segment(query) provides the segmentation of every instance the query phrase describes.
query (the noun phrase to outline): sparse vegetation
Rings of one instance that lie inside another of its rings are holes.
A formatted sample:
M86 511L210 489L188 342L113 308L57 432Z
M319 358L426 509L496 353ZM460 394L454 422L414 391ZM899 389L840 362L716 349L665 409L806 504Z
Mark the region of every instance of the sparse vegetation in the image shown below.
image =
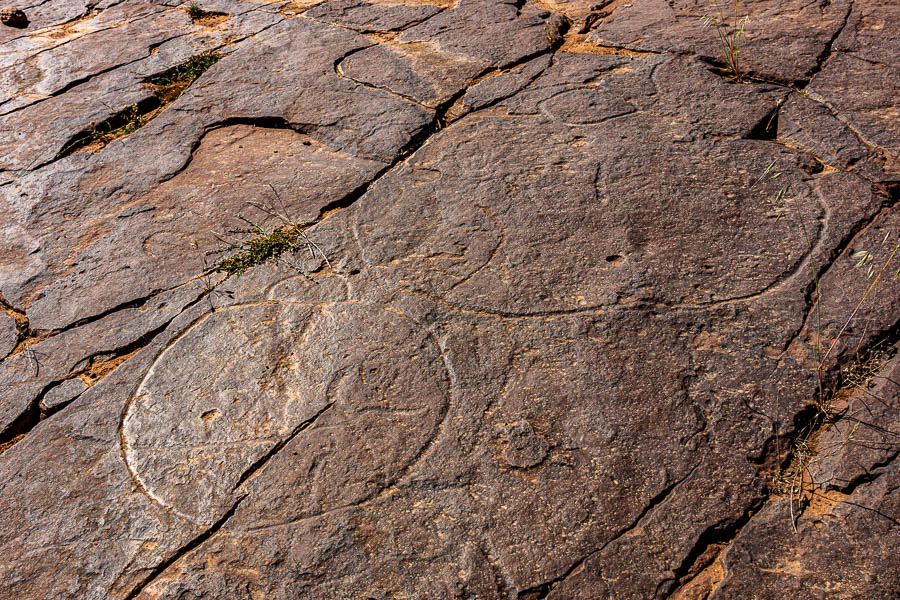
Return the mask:
M229 18L226 13L205 10L195 3L192 3L184 8L192 22L204 26L214 26Z
M726 67L736 82L740 82L744 80L745 75L740 65L740 50L745 26L749 19L749 15L739 16L740 9L739 0L735 0L733 12L730 17L726 16L724 6L720 1L716 0L716 13L712 15L703 15L702 20L705 28L714 28L719 38L720 49L725 60Z
M222 58L221 54L212 51L192 56L183 62L159 74L145 80L145 84L152 88L161 98L165 102L171 102L176 98L200 76Z
M147 83L158 86L168 86L174 83L183 82L191 83L195 80L213 65L221 59L222 55L215 52L206 52L204 53L192 56L183 62L173 67L162 73L147 79Z
M239 250L236 254L220 261L216 267L217 271L224 272L230 275L241 275L249 268L266 262L277 261L285 253L295 251L309 243L303 231L304 224L286 225L267 231L256 225L251 223L252 227L232 232L256 236L244 242L230 244L227 250Z
M879 269L872 252L863 249L854 253L855 267L865 272L860 275L871 281L825 352L820 342L824 334L821 315L823 298L818 266L815 260L813 242L800 207L792 196L790 182L784 182L771 202L772 216L776 221L787 215L793 220L807 248L814 294L811 299L813 306L808 322L814 322L814 345L817 386L812 415L802 429L796 433L787 467L773 477L773 486L776 492L787 494L790 500L792 527L796 528L795 505L799 509L805 497L819 494L815 488L817 484L810 474L810 466L818 451L816 439L821 430L838 422L843 416L836 407L840 405L857 391L867 385L891 356L892 350L881 341L864 352L857 346L849 365L840 370L835 377L829 378L829 361L853 321L873 294L900 249L900 243L894 243L891 248L889 233L882 239L881 246L887 250L887 255ZM784 173L774 171L775 161L767 166L762 178L779 179ZM843 446L852 443L858 429L858 422L843 440ZM900 277L898 269L893 278Z
M318 253L327 265L331 266L326 255L305 233L305 229L315 222L294 222L283 213L278 213L261 204L250 202L249 204L269 215L277 217L283 224L269 230L241 215L237 217L249 227L228 231L229 236L238 236L246 239L239 241L230 241L222 236L217 236L226 246L220 253L237 252L219 261L215 268L216 271L225 273L229 276L239 276L252 267L269 262L279 262L301 272L299 268L284 260L283 256L305 248L313 259Z
M91 121L88 129L68 145L60 152L60 156L64 156L80 150L91 151L97 151L114 140L123 137L132 133L158 114L158 110L143 114L138 104L126 104L120 113L100 123Z
M207 15L208 13L195 3L192 3L186 7L185 10L189 16L192 20L192 21Z
M191 57L164 72L146 79L144 83L153 90L155 96L140 103L126 104L119 113L99 123L91 121L87 129L83 131L64 147L58 156L62 157L78 151L96 152L114 140L131 134L154 118L173 101L202 74L222 58L221 54L214 52L206 52Z

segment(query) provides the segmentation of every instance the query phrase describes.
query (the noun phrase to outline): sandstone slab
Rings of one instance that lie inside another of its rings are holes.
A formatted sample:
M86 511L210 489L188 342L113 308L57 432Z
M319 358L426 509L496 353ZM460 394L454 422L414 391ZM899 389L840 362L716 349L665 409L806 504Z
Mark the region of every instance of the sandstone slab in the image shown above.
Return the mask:
M700 27L701 4L491 0L256 3L218 0L202 5L219 16L190 18L182 5L128 0L70 20L81 4L49 2L39 28L0 39L5 91L0 193L0 597L152 599L658 599L821 597L890 597L897 584L897 359L886 363L897 337L895 140L891 77L895 10L882 1L816 4L753 2L745 55L752 77L740 85L720 71L713 32ZM91 122L119 114L119 104L153 101L144 80L209 49L224 55L158 115L94 152L61 153ZM783 491L791 459L816 447L800 492ZM250 248L242 275L218 273L220 258ZM846 384L835 396L822 394L831 382Z
M840 33L850 13L850 2L838 1L822 6L799 1L779 2L768 0L756 0L739 3L737 18L750 15L740 46L740 59L745 69L754 74L784 81L799 81L808 79L819 67L832 39ZM723 14L718 14L715 3L681 0L673 2L653 0L648 2L622 4L617 7L610 16L595 27L587 38L593 43L636 50L662 52L687 52L701 56L718 64L723 64L722 51L714 32L704 27L703 17L708 15L729 23L734 20L733 3L721 3Z

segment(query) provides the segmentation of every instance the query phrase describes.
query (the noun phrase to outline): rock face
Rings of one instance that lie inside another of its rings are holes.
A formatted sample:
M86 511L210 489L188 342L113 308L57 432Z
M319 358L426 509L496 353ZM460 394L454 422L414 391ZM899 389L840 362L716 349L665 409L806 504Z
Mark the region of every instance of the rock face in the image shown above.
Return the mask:
M28 8L29 29L0 32L0 597L33 599L599 599L891 598L898 588L900 358L892 358L900 329L900 185L896 2L877 0L812 4L758 0L738 5L750 15L741 51L744 83L728 75L714 31L702 26L704 3L463 0L253 2L218 0L199 6L214 19L192 18L181 4L140 0L91 4L52 0ZM177 66L198 70L170 98L148 83ZM219 261L243 250L251 257L239 275Z

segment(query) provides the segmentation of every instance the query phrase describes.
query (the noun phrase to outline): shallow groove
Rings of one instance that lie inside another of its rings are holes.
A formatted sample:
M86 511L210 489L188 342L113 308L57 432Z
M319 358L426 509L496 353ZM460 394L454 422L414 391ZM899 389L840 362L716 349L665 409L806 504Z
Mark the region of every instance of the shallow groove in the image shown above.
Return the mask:
M179 559L188 554L198 547L220 530L223 525L233 516L240 504L246 496L243 496L237 500L227 512L208 528L181 547L167 559L155 567L125 598L125 600L133 600L147 587L166 570Z
M47 410L41 409L41 403L48 392L64 381L89 371L92 366L93 359L99 356L110 356L114 359L129 355L147 346L160 334L180 315L203 300L211 292L207 289L166 322L140 336L136 339L110 352L95 353L84 358L81 362L87 361L86 366L76 371L72 371L63 378L46 384L32 400L28 407L5 429L0 432L0 448L6 451L17 443L42 421L60 411L73 402L78 397ZM141 307L152 295L133 303L128 303L124 308ZM102 314L104 316L123 308L118 307ZM87 322L102 318L98 316Z
M293 431L286 437L273 446L270 450L247 468L241 475L232 489L233 492L267 465L270 460L298 435L309 428L326 412L335 404L332 400L311 417L305 420L295 427Z

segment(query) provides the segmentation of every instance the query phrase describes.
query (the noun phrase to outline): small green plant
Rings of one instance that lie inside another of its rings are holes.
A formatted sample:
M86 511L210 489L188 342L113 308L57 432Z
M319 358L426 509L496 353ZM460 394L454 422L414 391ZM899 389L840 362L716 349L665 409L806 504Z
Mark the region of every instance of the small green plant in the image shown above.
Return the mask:
M222 55L213 51L211 51L195 55L163 72L146 79L143 83L153 89L156 95L165 103L169 103L175 100L180 94L213 65L221 59Z
M80 150L96 151L112 141L130 134L137 130L147 121L155 115L155 113L149 116L143 115L138 104L126 104L118 115L98 124L94 121L89 122L88 130L69 144L60 152L60 156L65 156L73 152Z
M208 13L195 3L192 3L186 7L185 10L191 19L194 20L203 17Z
M97 151L110 142L121 137L131 134L155 117L201 75L222 58L221 54L212 51L192 56L164 72L146 79L144 83L153 89L155 98L151 98L142 102L142 106L136 103L124 105L122 111L100 123L91 120L87 129L80 134L60 151L58 156L62 157L80 150Z
M219 252L237 252L232 255L219 261L215 268L216 272L223 272L230 276L239 276L252 267L268 262L279 262L301 272L299 268L283 260L282 256L306 248L313 259L317 252L330 268L330 262L321 248L306 235L305 230L316 222L312 221L298 223L291 220L286 216L258 203L250 202L248 204L280 220L282 225L269 230L241 215L237 217L249 227L230 231L227 234L245 237L252 236L242 241L231 242L218 235L218 238L227 246Z
M735 0L733 13L730 18L726 17L723 4L716 0L716 15L703 15L702 21L705 28L714 28L719 38L720 49L724 57L727 68L737 82L743 82L745 75L740 66L740 49L745 26L749 19L749 14L739 18L739 0Z
M882 347L881 341L865 352L861 352L858 344L853 358L834 381L827 382L828 361L851 324L876 289L900 249L900 242L889 246L890 234L886 234L880 244L887 249L887 257L878 269L872 252L861 250L854 253L855 267L865 271L864 276L870 282L827 349L823 351L821 343L823 332L821 317L823 296L818 267L815 260L813 241L797 199L792 197L791 183L786 178L770 204L771 212L770 217L776 221L789 214L805 243L808 255L814 294L811 316L815 315L815 369L817 380L817 388L813 414L802 430L795 437L788 466L773 478L774 487L789 495L792 526L796 532L795 503L799 506L803 499L817 494L814 481L805 490L810 465L817 453L816 437L822 427L835 424L843 416L835 408L838 400L845 400L857 390L865 387L890 357L890 352ZM775 161L772 161L754 185L763 179L777 180L782 178L783 172L774 172ZM843 442L844 446L852 442L858 429L858 423ZM900 277L899 269L894 278Z
M215 52L211 51L189 57L187 60L161 73L146 80L147 83L157 86L163 87L175 84L180 84L189 85L213 65L221 59L222 55Z
M248 268L271 261L278 261L284 253L296 251L309 242L303 231L304 224L298 224L287 226L283 226L267 231L243 217L239 217L252 227L231 232L245 235L250 234L256 236L247 241L229 244L227 251L239 250L236 254L220 261L215 270L232 275L242 275Z

